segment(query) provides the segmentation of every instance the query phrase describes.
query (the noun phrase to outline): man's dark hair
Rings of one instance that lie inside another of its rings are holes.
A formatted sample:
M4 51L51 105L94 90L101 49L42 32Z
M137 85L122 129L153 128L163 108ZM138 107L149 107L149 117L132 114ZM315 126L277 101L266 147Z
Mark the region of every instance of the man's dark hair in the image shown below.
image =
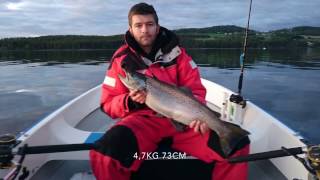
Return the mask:
M157 25L158 23L158 17L156 12L152 5L150 5L146 3L139 3L132 6L132 7L129 12L128 17L129 24L131 27L132 23L132 16L135 15L145 15L152 14Z

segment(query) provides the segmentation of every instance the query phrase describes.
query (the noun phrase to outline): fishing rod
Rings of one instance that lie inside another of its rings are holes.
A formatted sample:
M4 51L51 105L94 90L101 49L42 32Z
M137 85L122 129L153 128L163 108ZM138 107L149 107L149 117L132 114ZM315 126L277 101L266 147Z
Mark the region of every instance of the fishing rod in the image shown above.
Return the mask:
M240 74L238 84L238 89L237 94L232 94L230 97L230 101L238 104L242 105L243 109L246 105L246 102L241 95L241 92L243 84L243 83L244 63L246 59L247 48L248 36L250 21L251 14L252 0L250 0L249 12L248 13L247 26L246 26L244 42L243 46L243 50L240 56Z
M237 163L253 161L270 159L275 158L281 157L292 156L300 162L302 163L302 164L308 171L313 177L313 179L320 180L320 145L309 145L305 147L302 147L288 148L283 147L279 150L251 154L244 156L233 157L226 160L230 163ZM304 154L306 158L302 158L298 156L297 155L299 154Z
M31 154L55 153L62 152L81 151L85 150L98 149L98 145L94 143L70 144L51 145L37 146L29 146L25 144L16 149L20 142L16 140L16 136L5 134L7 135L0 136L0 169L9 169L14 167L14 170L10 174L5 177L5 180L14 180L19 174L22 168L22 172L18 179L24 179L28 177L29 173L26 167L21 166L26 155ZM308 171L320 180L320 145L309 145L306 147L302 147L288 148L282 147L282 149L278 150L264 152L252 154L245 156L233 157L226 160L230 163L237 163L253 161L276 158L290 156L294 157L301 162ZM17 163L13 161L14 157L18 155L21 156ZM305 158L301 158L297 156L299 154L304 154L307 156Z
M12 180L16 179L22 169L21 175L19 176L19 180L27 178L29 174L29 172L26 167L23 167L22 165L26 155L31 154L57 153L60 152L81 151L86 150L97 149L98 145L94 143L67 144L54 145L34 146L29 146L25 144L17 149L15 149L20 143L14 135L7 134L0 136L0 169L7 169L14 168L14 170L9 173L3 180ZM20 159L16 162L13 161L14 157L19 155Z

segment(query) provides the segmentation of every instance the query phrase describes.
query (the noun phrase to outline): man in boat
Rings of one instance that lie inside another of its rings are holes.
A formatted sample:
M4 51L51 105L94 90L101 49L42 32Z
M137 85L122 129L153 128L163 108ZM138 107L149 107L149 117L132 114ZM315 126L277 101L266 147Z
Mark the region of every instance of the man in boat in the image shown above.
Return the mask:
M160 80L165 82L190 89L192 93L200 102L205 103L206 90L200 80L200 76L198 68L190 56L186 53L185 49L179 46L179 42L177 36L171 31L159 25L157 14L152 5L144 3L140 3L133 6L128 13L129 29L125 35L125 44L116 51L113 56L104 81L102 86L101 109L111 117L121 119L110 129L105 134L98 142L100 149L90 151L90 159L93 172L96 178L100 180L126 180L130 179L131 173L137 171L143 160L139 159L137 154L156 151L159 141L165 138L170 138L172 143L171 147L176 150L186 153L206 162L216 162L212 174L212 179L217 180L242 180L247 179L247 163L234 164L230 164L224 161L224 157L217 141L217 135L209 129L207 124L196 120L192 122L187 126L176 123L167 118L161 116L144 105L146 95L144 91L129 91L118 78L118 74L124 75L123 68L134 70L149 76L155 77ZM240 144L231 156L244 155L249 154L249 138Z

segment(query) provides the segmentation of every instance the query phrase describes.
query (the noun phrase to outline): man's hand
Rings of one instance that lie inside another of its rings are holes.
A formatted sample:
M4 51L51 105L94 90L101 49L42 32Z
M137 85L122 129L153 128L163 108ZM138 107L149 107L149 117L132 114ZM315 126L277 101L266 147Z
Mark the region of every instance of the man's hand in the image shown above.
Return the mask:
M133 90L135 91L130 91L129 94L129 96L132 100L133 101L137 102L141 104L144 104L146 100L146 92L142 90Z
M203 122L199 120L193 120L189 125L190 128L193 128L196 133L198 133L205 134L208 130L209 132L209 127L207 123L205 122Z

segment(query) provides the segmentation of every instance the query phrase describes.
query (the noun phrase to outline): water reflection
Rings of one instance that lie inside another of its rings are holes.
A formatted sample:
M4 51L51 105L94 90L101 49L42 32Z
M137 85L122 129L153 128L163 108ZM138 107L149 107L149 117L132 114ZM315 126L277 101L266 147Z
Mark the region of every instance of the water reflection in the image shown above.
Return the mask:
M319 69L320 65L320 49L314 49L309 48L305 49L272 49L268 50L256 49L248 49L247 56L245 64L247 68L252 68L252 65L261 62L269 62L292 66L301 67L312 69ZM188 52L198 64L205 64L205 67L209 65L214 67L223 68L228 68L230 69L239 68L239 58L242 51L241 49L189 49Z
M18 133L29 128L35 123L49 114L59 107L88 90L98 85L103 81L105 72L107 65L103 64L95 66L90 65L70 64L60 64L53 66L41 66L42 62L40 63L33 63L4 66L0 66L0 134L9 133Z
M79 63L85 63L95 65L101 63L105 63L113 54L114 50L86 50L68 51L55 50L51 51L0 51L0 59L1 65L9 65L22 64L39 62L43 62L41 65L49 66L66 63L70 63L74 64Z
M65 63L96 65L108 61L112 56L115 50L89 50L67 51L0 51L0 65L10 65L30 63L38 62L43 66L52 66ZM308 69L319 69L320 65L320 49L312 48L304 48L300 49L269 49L265 50L259 49L249 49L247 55L246 61L245 63L247 68L253 68L253 64L260 62L268 62L293 66L297 68ZM242 50L240 49L187 49L188 52L200 66L211 66L221 68L225 68L234 69L239 68L239 57Z
M0 133L17 133L29 127L34 123L65 103L102 82L108 65L104 63L111 58L114 50L92 50L88 51L0 51ZM299 131L312 142L319 143L318 129L320 125L320 113L317 109L320 105L320 73L315 70L320 70L320 49L249 49L244 80L243 94L255 103L293 129ZM187 49L188 52L198 64L202 66L200 70L203 77L236 91L239 74L239 56L242 49Z

